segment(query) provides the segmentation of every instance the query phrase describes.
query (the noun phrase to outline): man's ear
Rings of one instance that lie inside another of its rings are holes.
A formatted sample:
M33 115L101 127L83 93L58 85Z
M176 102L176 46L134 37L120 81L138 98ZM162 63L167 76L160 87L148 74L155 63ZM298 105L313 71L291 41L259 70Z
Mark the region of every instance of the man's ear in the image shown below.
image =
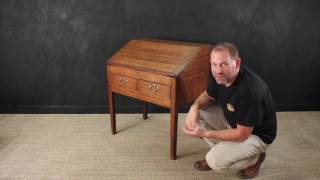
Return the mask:
M242 58L238 57L235 59L237 68L240 68L241 60L241 59Z

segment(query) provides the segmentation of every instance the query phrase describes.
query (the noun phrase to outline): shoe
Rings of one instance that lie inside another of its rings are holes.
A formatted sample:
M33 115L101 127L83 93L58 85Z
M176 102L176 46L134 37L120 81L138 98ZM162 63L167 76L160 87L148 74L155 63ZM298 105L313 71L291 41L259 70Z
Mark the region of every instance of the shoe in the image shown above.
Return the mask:
M261 153L259 156L259 158L255 165L248 167L239 171L238 172L238 176L243 179L247 179L254 178L258 174L260 167L262 163L265 159L266 155L266 153Z
M200 171L205 171L212 170L208 165L206 160L204 159L205 160L200 160L195 162L194 164L194 168Z

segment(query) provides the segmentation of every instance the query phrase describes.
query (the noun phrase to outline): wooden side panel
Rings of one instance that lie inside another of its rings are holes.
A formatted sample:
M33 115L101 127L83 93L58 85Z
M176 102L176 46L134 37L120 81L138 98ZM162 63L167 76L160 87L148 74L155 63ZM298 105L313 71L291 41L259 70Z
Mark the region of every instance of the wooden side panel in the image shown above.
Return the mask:
M184 104L189 103L193 101L206 89L208 81L208 73L204 71L194 75L187 78L187 77L181 80L179 83L180 88L179 89L179 104Z
M210 70L210 60L209 62L211 48L209 45L208 48L204 48L190 63L183 71L179 77L179 104L184 104L189 103L193 101L206 89L208 81L208 78Z
M179 77L182 78L185 76L189 76L195 73L203 71L210 69L210 58L211 46L206 47L208 48L203 48L197 55L188 65L181 73Z

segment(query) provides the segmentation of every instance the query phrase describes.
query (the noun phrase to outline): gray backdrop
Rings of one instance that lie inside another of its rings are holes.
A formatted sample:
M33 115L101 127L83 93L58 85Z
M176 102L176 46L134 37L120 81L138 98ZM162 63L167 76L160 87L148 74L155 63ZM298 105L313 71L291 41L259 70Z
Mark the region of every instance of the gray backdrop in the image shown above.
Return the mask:
M0 0L0 113L102 113L107 112L107 92L105 72L105 62L130 39L137 38L156 38L172 40L212 43L219 41L231 41L238 45L243 62L263 78L267 83L272 91L278 110L320 110L319 86L320 78L319 70L320 24L320 3L316 0L283 0L279 1L263 0L183 0L5 0ZM140 112L141 102L127 97L117 96L117 112ZM151 110L155 112L167 111L157 106L151 106Z

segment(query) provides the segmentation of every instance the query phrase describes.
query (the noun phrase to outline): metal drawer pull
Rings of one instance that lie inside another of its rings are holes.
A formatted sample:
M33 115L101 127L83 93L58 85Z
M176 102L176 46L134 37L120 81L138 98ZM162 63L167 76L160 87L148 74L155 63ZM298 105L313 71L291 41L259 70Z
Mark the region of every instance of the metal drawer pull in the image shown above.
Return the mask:
M122 86L126 86L128 82L128 80L122 77L117 78L119 79L119 85Z
M160 86L156 84L148 84L149 89L151 90L153 94L157 93L160 89Z

